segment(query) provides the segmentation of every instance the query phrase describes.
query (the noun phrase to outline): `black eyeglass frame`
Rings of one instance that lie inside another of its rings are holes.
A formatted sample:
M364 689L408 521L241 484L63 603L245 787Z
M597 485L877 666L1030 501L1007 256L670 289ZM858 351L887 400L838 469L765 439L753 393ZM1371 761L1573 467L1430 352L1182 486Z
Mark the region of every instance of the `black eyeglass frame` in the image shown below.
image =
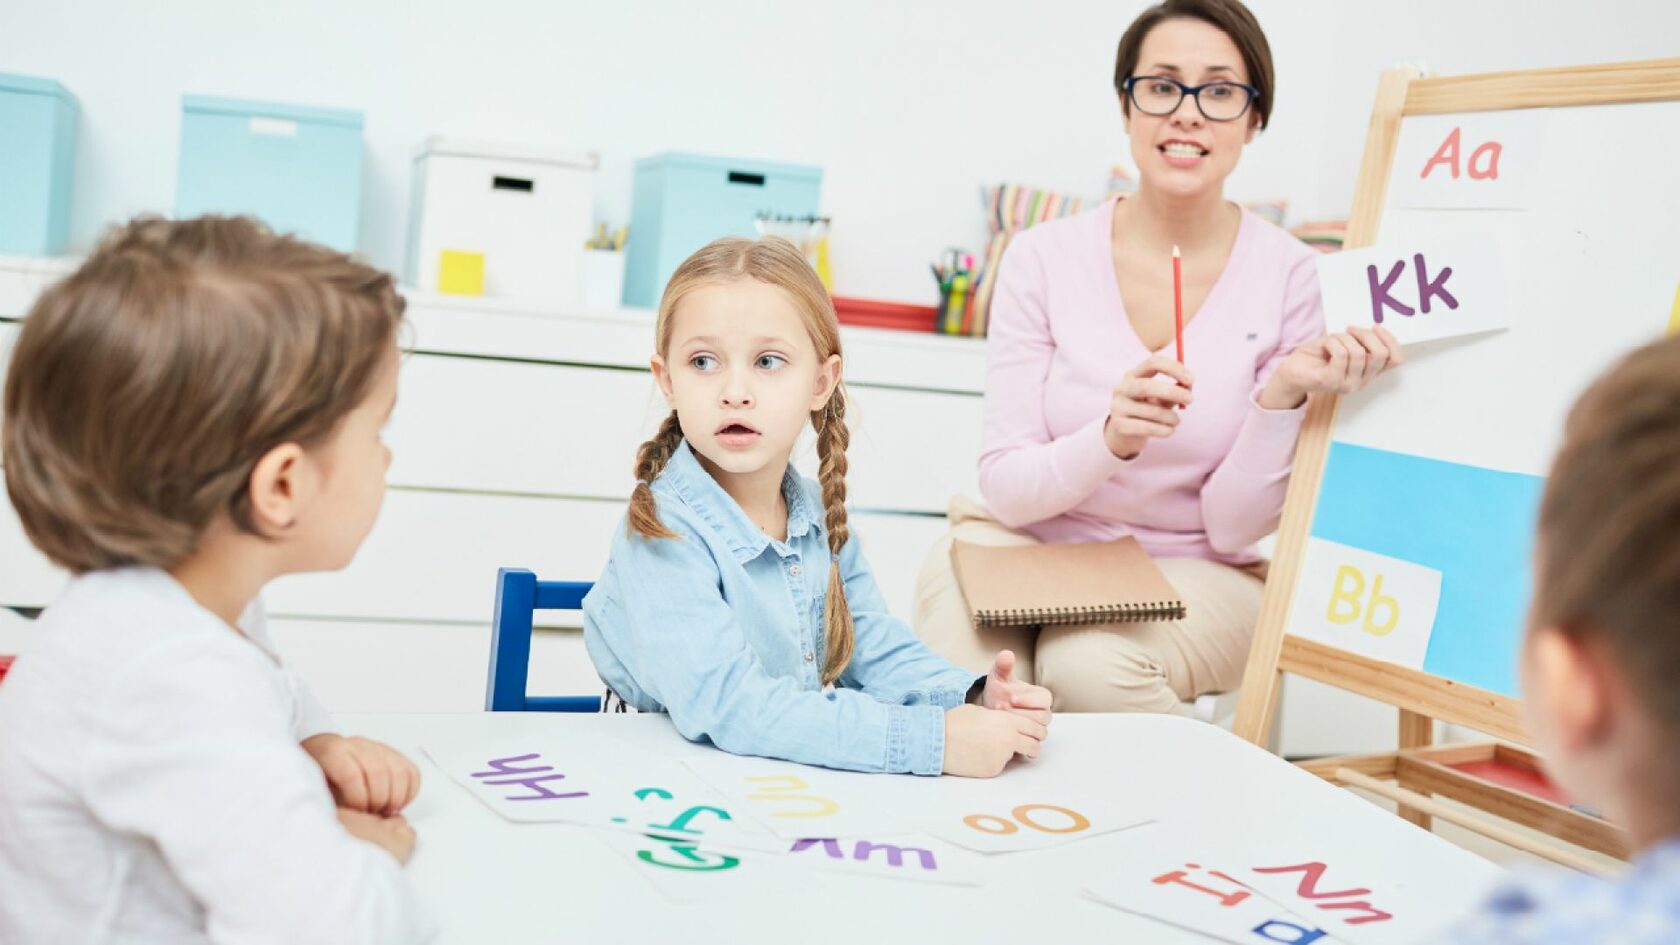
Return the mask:
M1259 90L1254 86L1227 80L1205 83L1198 86L1189 86L1168 76L1146 75L1129 77L1122 82L1121 87L1131 104L1142 113L1157 117L1162 117L1173 114L1182 104L1183 98L1188 96L1193 98L1200 113L1209 121L1225 122L1239 120L1248 114L1259 94ZM1219 118L1209 115L1200 98L1201 91L1217 87L1226 87L1240 89L1247 93L1243 108L1235 116ZM1177 87L1180 92L1179 97L1167 111L1152 111L1143 107L1138 101L1134 90L1137 83L1146 81L1164 81Z

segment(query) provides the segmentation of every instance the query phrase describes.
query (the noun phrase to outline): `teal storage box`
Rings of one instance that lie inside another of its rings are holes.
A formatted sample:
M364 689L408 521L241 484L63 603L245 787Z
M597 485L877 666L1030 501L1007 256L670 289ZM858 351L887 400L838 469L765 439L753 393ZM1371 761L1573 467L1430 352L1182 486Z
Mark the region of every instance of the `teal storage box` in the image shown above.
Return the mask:
M78 108L75 98L59 83L50 79L0 73L0 253L20 255L49 255L61 253L67 242Z
M357 248L360 205L363 121L361 112L184 95L175 212L179 219L210 213L255 215L279 232L292 233L349 253Z
M689 254L712 240L727 236L756 237L755 218L761 213L802 216L818 213L822 171L817 167L669 152L642 158L635 163L630 228L626 250L624 304L639 307L655 307L671 274Z

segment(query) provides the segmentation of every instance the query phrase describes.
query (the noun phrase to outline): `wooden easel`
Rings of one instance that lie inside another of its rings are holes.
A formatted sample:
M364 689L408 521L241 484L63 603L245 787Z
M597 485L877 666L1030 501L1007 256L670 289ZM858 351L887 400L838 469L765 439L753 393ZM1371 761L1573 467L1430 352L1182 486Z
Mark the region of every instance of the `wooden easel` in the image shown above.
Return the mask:
M1539 768L1522 725L1519 700L1424 672L1379 661L1289 634L1286 629L1334 428L1338 397L1314 396L1301 435L1279 530L1277 554L1271 569L1234 727L1235 734L1264 747L1269 739L1283 673L1298 674L1396 706L1400 710L1399 751L1313 761L1301 767L1331 781L1368 789L1398 802L1400 816L1428 829L1436 815L1536 854L1585 870L1599 869L1592 860L1548 844L1536 844L1498 824L1434 801L1437 794L1594 851L1625 858L1627 847L1624 832L1601 819L1467 773L1458 768L1466 762L1491 761L1533 771ZM1417 115L1680 100L1680 59L1425 79L1412 69L1392 69L1381 75L1347 232L1349 248L1368 246L1375 241L1386 199L1402 117ZM1431 747L1434 720L1462 725L1513 743Z

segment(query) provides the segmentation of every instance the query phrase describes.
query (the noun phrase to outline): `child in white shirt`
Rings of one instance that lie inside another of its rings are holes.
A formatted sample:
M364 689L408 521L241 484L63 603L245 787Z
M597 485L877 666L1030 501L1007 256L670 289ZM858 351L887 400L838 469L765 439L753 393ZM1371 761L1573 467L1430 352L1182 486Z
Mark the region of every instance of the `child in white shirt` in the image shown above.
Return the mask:
M430 935L401 871L415 837L399 813L419 788L415 765L387 745L338 735L301 680L281 664L265 631L258 591L277 575L346 566L378 515L389 456L379 434L395 400L402 302L389 277L331 250L275 235L251 219L206 218L188 221L138 220L113 232L75 273L45 291L22 324L6 382L0 441L7 489L30 541L73 576L0 687L0 942L411 942Z

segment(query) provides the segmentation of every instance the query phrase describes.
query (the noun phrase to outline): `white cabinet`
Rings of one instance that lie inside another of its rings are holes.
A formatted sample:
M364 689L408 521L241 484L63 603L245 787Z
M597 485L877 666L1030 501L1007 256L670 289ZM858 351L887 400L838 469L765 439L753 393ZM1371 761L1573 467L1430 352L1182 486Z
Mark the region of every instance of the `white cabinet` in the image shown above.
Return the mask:
M625 507L622 502L587 499L443 492L394 488L388 491L381 518L351 564L341 571L287 576L274 581L265 593L269 612L275 616L463 623L488 622L498 567L523 567L546 579L593 581L598 577ZM893 611L907 617L921 557L944 529L943 518L857 511L850 518Z
M853 389L847 419L852 435L847 454L849 462L848 492L851 503L858 508L943 515L953 492L978 496L978 458L981 450L981 398L975 394L881 388L858 385Z
M337 712L471 712L484 708L490 634L486 624L377 622L290 618L272 618L269 630L288 663L300 672L323 703ZM600 694L601 688L582 644L581 629L538 629L533 637L528 691L534 695Z
M632 469L636 451L669 411L649 372L606 367L469 358L423 353L410 354L403 366L397 405L386 437L394 455L389 481L406 487L465 488L536 495L625 498L633 485ZM942 514L952 491L977 491L976 461L980 444L980 403L974 394L908 390L857 385L851 389L848 491L851 505L861 509ZM804 474L815 477L817 458L810 433L796 450L796 463Z
M367 620L489 622L498 567L527 567L543 579L592 581L598 576L624 505L606 501L393 489L389 490L378 522L351 564L342 571L285 576L273 582L264 594L269 612L277 616L349 618Z
M467 489L551 496L626 498L633 484L632 469L636 449L656 428L665 411L649 372L573 365L478 359L415 353L406 357L399 380L398 401L385 437L393 456L388 481L405 486Z

